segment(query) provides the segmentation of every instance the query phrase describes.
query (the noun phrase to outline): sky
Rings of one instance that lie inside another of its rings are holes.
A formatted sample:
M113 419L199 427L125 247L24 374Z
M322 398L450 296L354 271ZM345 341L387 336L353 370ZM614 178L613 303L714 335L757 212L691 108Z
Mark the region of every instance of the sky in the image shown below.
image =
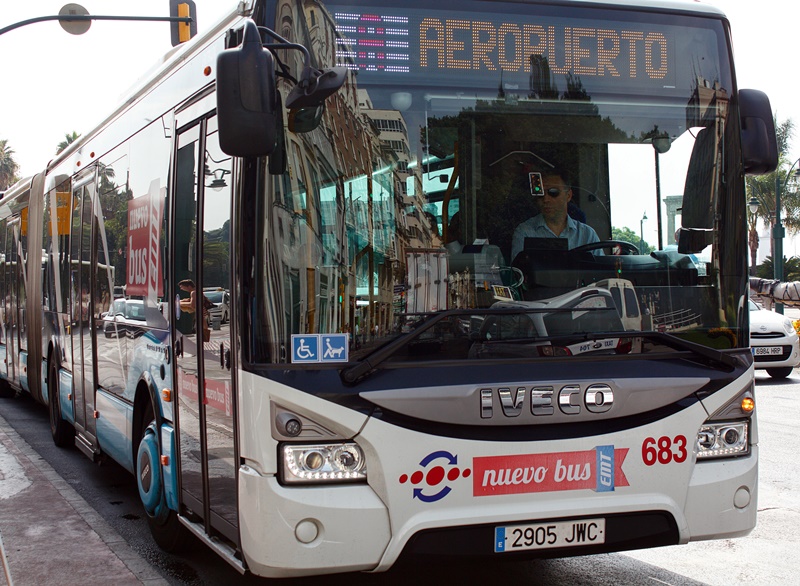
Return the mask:
M20 176L38 173L55 154L57 146L69 132L85 133L115 108L124 94L171 49L169 23L94 22L86 34L79 36L69 35L54 21L28 25L0 36L0 54L3 58L3 82L0 103L0 139L7 139L20 166ZM797 127L797 135L790 144L789 161L800 158L800 81L795 77L800 21L800 4L783 0L703 0L707 3L721 8L730 18L739 87L759 89L767 93L779 120L792 119ZM169 0L81 0L81 4L93 15L168 16ZM57 14L67 0L38 0L34 2L0 0L0 28L32 17ZM203 32L236 6L237 0L195 0L198 10L198 29ZM656 222L647 222L645 239L655 243ZM786 254L798 254L790 246Z
M3 80L0 101L0 139L6 139L20 168L20 177L28 176L40 171L55 154L57 146L72 130L82 135L100 122L118 105L122 96L172 48L169 23L95 21L88 32L77 37L63 30L57 21L31 24L0 35ZM90 14L128 16L169 16L169 0L77 0ZM38 0L34 3L15 0L0 0L0 28L21 21L41 16L56 15L70 0ZM199 32L208 29L236 7L237 0L196 0Z

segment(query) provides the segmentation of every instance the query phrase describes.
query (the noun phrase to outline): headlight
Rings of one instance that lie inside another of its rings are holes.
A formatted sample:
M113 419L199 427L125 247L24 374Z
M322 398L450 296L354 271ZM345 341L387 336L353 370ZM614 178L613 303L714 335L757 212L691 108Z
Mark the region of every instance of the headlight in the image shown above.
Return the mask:
M707 423L700 428L696 441L697 460L704 459L730 457L749 454L749 421L736 421L734 422Z
M787 318L783 320L783 326L786 333L790 334L796 331L795 330L793 324L791 320Z
M366 481L367 475L367 469L363 451L356 443L337 443L333 444L300 445L288 444L282 445L282 481L287 484L334 483Z

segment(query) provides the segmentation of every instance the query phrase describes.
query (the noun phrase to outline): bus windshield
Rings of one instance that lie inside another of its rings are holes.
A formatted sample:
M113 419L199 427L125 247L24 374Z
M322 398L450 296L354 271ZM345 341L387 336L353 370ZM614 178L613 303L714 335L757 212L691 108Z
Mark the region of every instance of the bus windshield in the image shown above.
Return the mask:
M286 133L286 173L275 176L259 221L264 243L261 265L281 268L264 273L253 335L255 362L297 362L292 341L307 335L345 334L352 361L401 336L415 337L390 359L417 360L574 356L599 353L626 354L652 350L654 343L628 332L669 333L719 350L741 345L740 282L730 275L743 275L739 258L721 262L716 251L736 213L729 194L741 189L738 117L730 100L735 91L721 20L518 3L459 2L457 19L448 8L410 1L374 8L329 1L304 10L304 21L287 23L282 34L312 49L313 58L323 66L343 65L351 71L345 87L329 100L322 125L311 133ZM445 309L453 313L416 336L417 327Z

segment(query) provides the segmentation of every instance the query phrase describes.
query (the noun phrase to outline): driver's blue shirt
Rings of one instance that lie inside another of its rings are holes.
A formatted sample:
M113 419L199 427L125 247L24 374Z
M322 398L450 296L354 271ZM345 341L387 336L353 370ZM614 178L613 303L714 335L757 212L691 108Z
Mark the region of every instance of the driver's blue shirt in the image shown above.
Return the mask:
M513 234L511 260L524 249L524 242L526 237L545 238L566 238L568 242L568 248L572 249L587 244L599 242L599 238L593 228L587 224L581 223L567 215L567 227L558 235L554 234L546 224L543 215L539 214L517 225ZM602 250L596 250L594 254L602 255Z

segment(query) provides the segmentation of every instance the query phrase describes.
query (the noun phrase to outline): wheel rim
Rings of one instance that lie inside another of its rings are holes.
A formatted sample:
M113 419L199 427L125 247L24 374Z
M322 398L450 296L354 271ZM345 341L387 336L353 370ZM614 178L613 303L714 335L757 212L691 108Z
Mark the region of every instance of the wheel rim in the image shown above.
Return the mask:
M140 443L137 455L136 478L141 501L148 514L154 517L159 515L164 507L164 496L162 488L159 451L154 421L146 429Z

